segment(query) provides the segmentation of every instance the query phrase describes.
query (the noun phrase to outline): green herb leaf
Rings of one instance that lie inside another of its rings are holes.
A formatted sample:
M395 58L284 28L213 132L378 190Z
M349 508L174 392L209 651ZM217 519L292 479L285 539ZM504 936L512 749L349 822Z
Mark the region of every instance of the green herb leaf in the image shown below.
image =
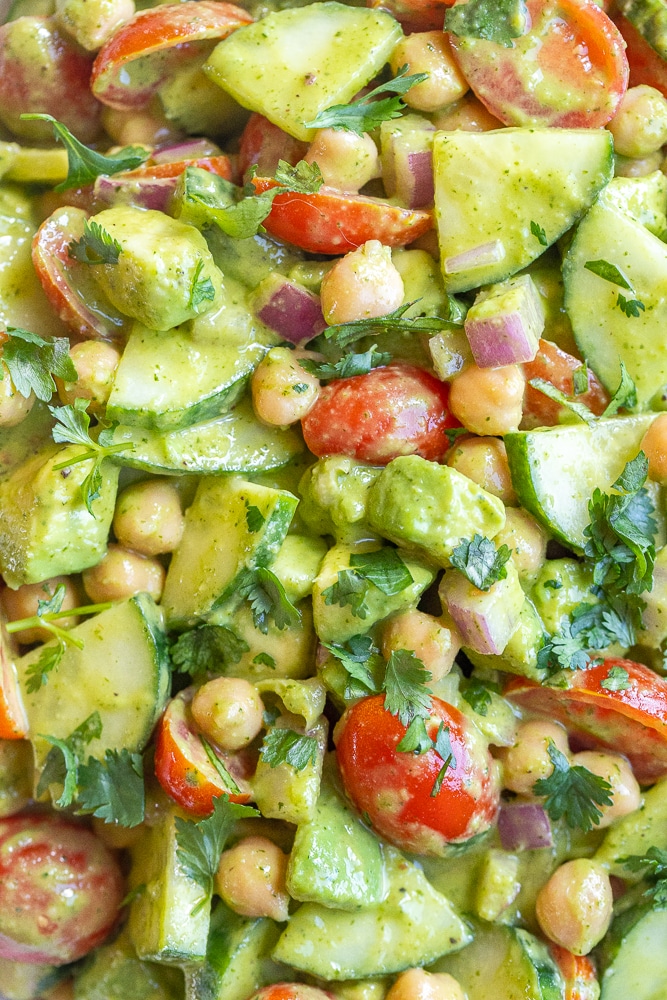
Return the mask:
M317 193L324 182L323 176L317 163L309 163L304 160L299 161L295 166L284 160L280 159L274 177L277 182L284 188L294 193L311 194Z
M66 643L59 637L54 645L50 644L43 646L37 661L28 667L25 674L27 693L31 694L35 693L47 682L48 676L60 663L66 650Z
M239 581L237 589L242 598L250 601L254 624L263 634L267 634L270 621L280 630L297 625L301 618L299 610L289 601L282 583L271 570L261 567L254 570L247 570Z
M48 402L56 388L53 376L57 376L68 382L76 382L78 378L77 372L69 355L69 340L63 337L51 339L45 339L38 335L28 331L10 326L7 330L7 339L2 346L2 359L8 370L16 390L26 399L33 392L38 399ZM4 376L0 366L0 381Z
M256 664L268 666L271 669L275 669L276 665L276 661L273 656L265 652L260 652L253 658L252 662Z
M608 690L615 691L623 691L629 689L630 685L629 680L629 675L627 671L621 667L617 666L612 666L609 670L605 678L600 682L602 687Z
M364 619L368 616L369 610L365 600L368 592L369 581L353 570L343 569L338 572L337 581L321 592L326 605L338 604L341 608L349 605L354 616Z
M471 677L467 682L462 689L462 696L467 703L471 706L476 713L484 717L488 714L488 710L492 700L491 696L492 692L499 693L499 686L491 682L487 682L475 677Z
M573 380L573 390L574 396L584 395L588 391L589 385L589 375L587 363L583 362L579 367L574 370L572 374Z
M448 9L445 15L445 30L461 37L485 39L509 48L513 45L512 39L525 34L529 25L526 4L521 0L468 0L468 2Z
M229 771L215 752L208 740L200 734L200 740L207 757L209 761L221 779L226 792L233 794L239 794L241 790Z
M391 653L387 665L383 686L385 693L384 707L393 715L397 716L401 724L407 727L415 716L428 717L431 703L431 691L427 684L431 679L430 673L412 651L404 650L396 650Z
M428 734L426 728L424 716L415 716L411 721L403 737L396 746L397 752L412 753L418 756L422 755L434 748L433 742Z
M584 264L584 268L590 271L606 281L624 288L632 292L633 288L628 279L617 266L603 259L588 261Z
M331 643L322 643L341 663L347 673L349 678L344 691L344 699L349 700L379 693L379 689L370 665L379 662L379 652L370 636L364 635L354 635L345 644Z
M289 764L296 771L300 771L309 765L316 766L319 753L319 745L316 737L297 733L293 730L284 728L273 728L265 735L260 752L260 759L272 769L283 763Z
M250 504L246 500L246 522L248 529L251 533L255 533L263 527L266 519L258 507Z
M596 419L594 415L586 405L575 400L568 396L551 383L544 379L537 377L529 380L529 384L534 388L551 399L570 410L578 417L589 425L593 423Z
M487 538L476 533L471 540L464 539L454 550L450 561L476 588L482 591L488 591L494 583L507 577L506 564L511 555L511 551L507 545L503 544L499 549Z
M130 753L125 747L118 751L107 748L103 762L90 756L86 764L80 763L78 770L78 804L80 811L124 827L134 827L143 822L145 809L143 762L142 754Z
M530 221L530 232L538 241L542 246L546 247L548 246L548 242L545 231L536 221Z
M643 877L654 882L643 895L652 900L654 909L667 909L667 852L651 845L644 856L630 856L619 859L620 863L625 865L629 870L642 873Z
M177 672L190 674L193 680L202 680L208 672L217 673L224 672L225 668L239 662L243 654L249 651L248 643L241 638L229 627L205 624L181 634L170 647L170 655L173 666Z
M364 353L356 353L350 352L336 362L316 362L309 359L299 359L299 364L307 371L322 380L346 378L369 373L372 369L386 365L392 360L392 354L387 352L381 352L376 349L378 345L374 344Z
M189 308L196 309L203 301L213 301L215 298L215 289L210 278L201 279L200 276L204 266L204 262L201 258L197 263L191 284L190 293L188 303Z
M23 120L43 120L51 123L56 139L60 141L66 149L68 157L68 175L65 181L55 187L56 193L70 188L86 186L94 181L99 175L112 175L122 171L135 169L149 158L151 152L139 146L129 146L112 155L103 155L94 151L77 140L66 126L48 114L21 114Z
M53 746L46 757L37 788L37 795L40 796L46 792L51 784L63 784L63 791L55 804L61 808L65 808L72 804L76 796L78 785L78 770L84 750L92 740L99 739L102 733L102 723L100 713L96 711L89 716L63 741L55 737L39 734Z
M375 551L364 553L355 553L350 556L350 565L356 573L373 583L381 592L388 596L395 596L413 583L413 577L396 549L385 547Z
M606 417L614 415L620 408L631 409L637 405L637 392L635 384L628 372L623 361L620 361L621 373L621 380L609 403L601 416Z
M572 625L568 619L564 619L561 623L560 631L549 639L539 650L537 656L537 665L538 669L547 671L550 676L563 669L570 670L584 670L592 664L592 658L582 645L582 638L572 632Z
M645 311L645 305L641 300L632 298L627 298L620 293L618 293L616 305L628 318L638 318L641 312Z
M451 319L441 317L406 315L407 311L417 303L413 301L402 305L397 309L386 316L352 321L344 324L333 325L326 328L323 335L328 340L333 340L339 348L343 349L350 344L366 336L374 336L388 332L408 332L413 334L438 332L451 323Z
M311 129L331 128L335 130L344 130L352 132L360 136L377 128L384 122L401 116L406 106L399 96L375 100L383 93L401 95L428 78L426 73L407 75L407 64L399 69L394 79L377 87L362 98L345 105L334 105L318 113L314 119L304 123L304 127Z
M553 772L546 778L539 779L533 786L533 793L538 796L546 796L544 806L552 820L556 821L563 818L569 827L587 832L601 820L603 814L598 807L612 805L611 784L580 765L571 765L564 754L560 752L553 741L549 739L547 750L554 767Z
M61 611L66 591L64 584L60 583L51 594L45 584L42 589L47 595L47 599L38 599L37 606L37 618L43 618L48 615L56 614Z
M80 239L70 242L68 249L68 253L71 258L85 264L92 265L104 264L113 266L118 264L120 255L123 251L121 244L93 219L84 221L84 232Z
M444 763L437 776L432 789L430 793L430 797L436 797L440 791L448 768L456 769L457 765L453 752L449 735L449 727L445 727L444 722L440 721L433 747Z

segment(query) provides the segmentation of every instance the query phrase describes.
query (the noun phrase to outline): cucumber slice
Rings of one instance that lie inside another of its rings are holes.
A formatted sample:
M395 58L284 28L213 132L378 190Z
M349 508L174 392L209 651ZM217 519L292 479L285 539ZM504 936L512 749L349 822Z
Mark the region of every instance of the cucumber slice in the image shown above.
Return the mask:
M654 908L649 904L643 903L623 913L613 921L602 954L603 974L601 984L601 1000L663 1000L667 994L667 950L664 945L667 938L667 910Z
M461 952L439 960L430 971L446 972L457 978L470 1000L540 1000L565 1000L565 988L561 975L545 944L526 931L492 924L485 924L476 926L474 942Z
M639 405L646 404L667 384L667 246L644 226L601 199L587 214L578 228L563 265L565 304L580 352L608 389L615 389L620 379L619 361L623 361L636 385ZM632 286L632 292L604 279L584 267L587 262L602 259L621 270ZM627 300L636 299L644 305L644 310L628 317L617 304L619 293Z
M445 289L455 293L502 280L527 266L571 227L592 203L600 190L613 176L613 150L610 135L601 129L510 128L480 133L458 131L435 133L433 152L436 214ZM542 241L531 231L531 222L545 232Z
M617 0L616 6L620 11L633 25L641 35L663 59L667 59L667 5L664 0Z
M268 427L260 424L255 417L249 400L242 400L233 411L213 420L164 434L154 431L122 425L116 427L113 434L113 444L127 442L133 447L113 457L117 463L156 473L207 475L234 472L259 472L285 465L303 450L303 444L294 431Z
M155 963L148 963L138 959L124 929L116 939L94 950L83 967L75 974L74 991L74 1000L152 1000L182 1000L183 990L183 980L179 970Z
M28 669L36 663L44 647L38 647L17 660L17 671L34 751L37 779L51 746L42 734L65 739L93 712L98 711L102 721L102 735L90 743L86 750L93 756L102 759L107 749L143 750L166 703L170 680L170 667L160 611L149 596L142 593L74 627L70 634L84 641L82 650L69 644L59 663L36 692L28 692Z
M644 793L642 806L637 810L618 819L606 832L603 840L595 855L595 859L609 868L611 873L625 879L633 879L633 874L620 861L631 855L645 856L651 846L667 851L667 779L662 779Z
M385 11L351 7L330 0L301 8L281 10L267 15L254 24L238 29L218 44L209 57L203 69L211 79L234 97L242 106L260 113L289 134L304 141L311 141L314 131L303 126L320 112L335 104L346 104L382 69L403 34L398 22Z
M636 456L643 436L657 414L647 414L598 420L590 426L580 423L507 434L504 438L514 487L521 505L534 514L555 537L575 550L582 550L584 543L583 531L589 522L588 502L595 487L606 492L620 474L628 461Z

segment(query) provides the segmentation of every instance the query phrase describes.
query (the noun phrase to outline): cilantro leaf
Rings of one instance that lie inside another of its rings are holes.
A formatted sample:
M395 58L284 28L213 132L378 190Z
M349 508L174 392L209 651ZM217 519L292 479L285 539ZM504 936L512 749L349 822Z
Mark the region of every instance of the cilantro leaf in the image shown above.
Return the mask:
M420 756L433 749L434 745L427 731L424 717L419 715L413 717L407 728L406 733L396 746L397 752L410 753Z
M499 549L487 538L476 533L471 540L465 539L455 548L451 556L451 563L456 568L478 589L482 591L488 591L494 583L507 577L506 564L511 555L511 551L507 545L503 544Z
M548 242L545 231L536 221L530 221L530 232L538 241L542 246L546 247L548 246Z
M201 279L200 276L204 266L204 261L200 258L196 266L191 284L188 302L188 307L195 309L204 301L213 301L215 298L215 289L210 278Z
M252 662L260 665L264 665L274 670L276 666L276 662L273 656L265 652L260 652L253 658Z
M94 181L99 175L112 175L119 172L134 169L146 161L150 155L149 150L139 146L129 146L112 155L105 155L98 153L86 146L76 139L66 126L48 114L21 114L23 120L43 120L51 123L56 139L60 141L66 149L68 157L68 175L65 181L55 187L56 193L70 188L86 186Z
M287 161L280 159L274 177L281 187L295 193L308 194L313 194L318 192L324 181L321 171L317 163L309 163L304 160L300 161L294 166Z
M327 606L337 604L342 607L349 605L353 614L357 617L364 619L368 616L369 610L365 600L368 592L369 581L353 570L343 569L338 572L337 581L321 592Z
M63 784L63 791L55 804L61 808L65 808L71 804L75 798L78 784L78 768L86 746L102 735L102 723L100 713L96 711L89 716L64 740L46 735L41 736L53 746L46 757L37 788L37 795L40 796L46 792L52 783Z
M424 333L436 333L455 320L443 317L406 315L407 311L417 303L413 301L402 305L396 310L381 317L356 320L341 324L331 325L325 329L323 334L326 340L333 340L338 347L343 349L352 343L364 337L395 331L415 334ZM458 325L462 325L462 318Z
M85 219L83 235L69 244L68 253L71 258L85 264L92 265L104 264L112 266L118 264L120 255L123 251L121 244L106 230L93 219L89 221Z
M66 650L66 643L59 637L55 645L49 644L43 647L36 662L30 665L25 672L26 686L27 693L32 694L37 692L47 682L48 676L60 663Z
M208 740L200 734L200 740L207 757L209 761L221 779L224 787L227 792L233 794L238 794L241 790L229 771L224 765L221 759L215 752Z
M430 673L411 650L396 650L391 653L387 664L383 687L385 694L384 707L393 715L397 716L402 725L407 726L417 714L427 718L430 709L432 692L427 685L431 678Z
M78 770L78 786L77 803L82 812L125 827L134 827L143 822L145 809L143 762L141 754L131 753L125 748L118 750L106 749L104 762L90 756L86 764L80 763Z
M593 660L582 644L582 640L577 634L572 632L572 625L570 619L565 619L561 622L560 631L549 639L539 650L537 656L537 667L551 675L563 669L572 670L583 670L590 666Z
M589 375L587 363L584 362L572 372L573 384L573 395L577 396L585 394L588 390L589 386Z
M370 664L379 661L379 652L370 636L364 635L354 635L345 644L331 643L321 643L341 663L347 673L349 678L344 691L344 698L348 700L365 697L369 694L378 694L379 690Z
M350 557L349 562L354 571L372 583L387 596L393 596L399 593L414 582L411 574L397 550L387 547L378 550L365 553L353 553Z
M498 685L490 682L486 682L476 677L471 677L467 682L463 688L461 693L463 698L471 707L476 713L484 717L488 714L488 710L491 704L491 692L499 693L499 689Z
M39 400L48 402L56 388L54 375L68 382L76 382L79 377L69 354L69 340L63 337L51 339L47 339L28 331L11 326L7 328L6 339L2 345L2 360L6 366L16 389L24 398L28 398L32 391ZM4 378L2 367L0 367L0 381Z
M56 614L61 611L66 591L64 584L60 583L51 594L46 584L42 588L47 595L47 599L38 599L37 606L37 617L42 618L51 614Z
M264 738L260 752L260 759L272 769L283 763L289 764L296 771L300 771L310 764L316 766L319 753L319 745L316 737L302 734L290 729L276 727L268 731Z
M605 678L600 682L602 687L608 690L615 691L622 691L627 690L630 686L628 673L624 668L617 666L612 666L609 670Z
M570 410L578 417L588 424L593 423L596 418L590 409L584 404L575 400L568 396L550 382L542 378L537 377L529 380L529 384L544 395Z
M604 779L579 765L571 765L564 754L559 751L554 742L549 739L547 750L554 767L552 773L546 778L538 779L533 786L533 793L538 796L546 796L544 806L551 819L555 821L564 818L569 827L587 832L600 822L602 813L598 806L608 806L612 804L611 785Z
M360 353L349 352L336 362L316 362L309 359L299 359L299 364L307 371L321 380L346 378L358 375L366 374L374 368L386 365L392 360L392 354L388 352L381 352L376 349L378 345L374 344L366 352Z
M280 579L270 570L262 566L253 570L247 570L238 582L236 589L242 597L250 602L255 627L267 635L270 621L280 630L294 626L301 620L301 613L289 600Z
M602 416L606 417L614 415L620 408L631 409L637 405L637 393L635 384L628 372L623 361L620 361L621 373L621 380Z
M348 104L332 106L320 112L310 121L304 123L304 127L311 129L331 128L335 130L347 130L360 136L367 132L372 132L384 122L401 116L406 106L399 96L375 100L383 93L401 95L428 78L428 73L406 75L408 67L404 65L398 71L394 79L377 87L363 97Z
M201 680L208 672L221 673L225 667L238 663L244 653L249 651L248 643L227 626L204 624L181 634L170 647L170 655L173 666L177 672L190 674L193 680Z
M633 288L629 281L622 271L615 265L603 259L585 261L584 268L592 272L606 281L624 288L632 292Z
M432 789L430 793L430 797L436 797L440 791L448 768L456 769L457 765L453 752L449 735L449 727L445 727L444 723L441 719L435 739L433 743L433 748L440 757L443 762L443 764L437 776Z
M512 47L512 39L527 33L527 9L524 0L468 0L468 2L448 9L445 16L444 30L459 36L485 39L507 47Z
M264 524L266 519L258 507L250 504L246 500L246 522L248 529L251 533L255 533L261 529Z
M628 318L638 318L641 312L645 311L645 305L641 300L633 298L626 298L622 293L618 293L616 305Z
M648 848L646 855L642 856L630 856L618 860L632 871L642 872L643 877L653 882L643 895L651 899L654 909L667 909L667 852L653 846Z

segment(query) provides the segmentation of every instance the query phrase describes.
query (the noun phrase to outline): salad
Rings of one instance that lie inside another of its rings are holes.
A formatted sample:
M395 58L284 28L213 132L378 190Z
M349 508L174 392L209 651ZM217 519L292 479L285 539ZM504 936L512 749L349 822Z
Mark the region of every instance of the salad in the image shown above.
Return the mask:
M490 0L385 0L375 3L190 0L11 0L0 32L0 992L8 1000L663 1000L667 995L667 533L667 180L661 168L667 135L666 7L657 0Z

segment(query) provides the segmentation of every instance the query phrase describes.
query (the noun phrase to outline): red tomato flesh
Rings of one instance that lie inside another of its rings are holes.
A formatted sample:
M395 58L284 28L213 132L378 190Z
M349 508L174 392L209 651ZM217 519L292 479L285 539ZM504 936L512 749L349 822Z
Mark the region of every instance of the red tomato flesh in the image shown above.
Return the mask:
M637 30L634 25L619 13L615 13L613 18L627 45L626 54L628 60L630 72L630 86L645 84L658 89L663 95L667 97L667 64L658 53L643 37Z
M314 406L301 423L307 447L318 457L333 454L342 454L373 464L384 465L398 456L415 454L432 461L441 461L450 446L445 430L459 425L448 409L448 386L421 369L401 362L382 368L377 368L366 374L335 381L324 387Z
M294 165L305 157L309 144L289 135L260 114L252 113L241 135L239 149L239 171L243 177L252 166L257 166L257 172L262 176L272 176L275 172L280 159Z
M396 747L406 732L406 727L384 707L384 695L361 699L345 712L337 729L337 757L346 792L360 813L364 814L377 832L401 849L434 856L445 854L449 844L462 843L487 830L496 819L499 806L500 785L497 766L490 756L483 738L456 708L435 697L431 698L431 718L425 723L429 736L434 739L441 721L447 726L455 764L447 768L439 792L431 795L444 762L433 749L422 755L397 751Z
M0 739L21 739L27 737L28 723L20 693L16 670L3 643L0 647Z
M566 352L550 341L540 339L538 352L533 361L522 364L526 380L522 424L522 428L528 428L557 425L566 408L529 384L530 379L540 378L550 383L569 397L574 395L574 385L573 374L576 369L580 368L583 362ZM588 391L575 398L593 412L596 416L600 416L609 402L609 395L593 372L588 368Z
M565 995L564 1000L596 1000L599 996L599 986L593 962L586 956L579 956L556 944L550 942L549 949L562 975L565 986Z
M366 7L385 10L391 13L399 22L407 33L428 31L442 29L446 8L453 5L456 0L367 0Z
M251 996L248 1000L334 1000L333 994L315 987L299 983L278 983L262 988Z
M625 659L606 659L603 663L568 675L568 688L541 686L523 678L516 678L511 681L505 693L508 698L528 710L562 722L582 748L605 748L627 756L640 783L652 783L667 774L667 682L644 665ZM629 687L625 690L606 690L601 683L614 665L624 669L629 674Z

